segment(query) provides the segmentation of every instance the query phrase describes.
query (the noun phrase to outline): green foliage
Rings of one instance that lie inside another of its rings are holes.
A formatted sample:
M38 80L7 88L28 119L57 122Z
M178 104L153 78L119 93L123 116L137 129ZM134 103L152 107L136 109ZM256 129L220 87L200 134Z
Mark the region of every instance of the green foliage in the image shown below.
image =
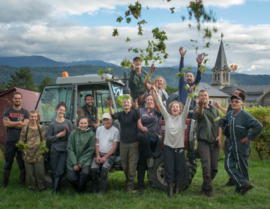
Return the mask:
M170 8L172 15L174 13L175 7L171 7L173 8Z
M38 144L39 146L39 148L36 154L37 155L42 155L47 152L49 152L49 149L46 145L46 141L43 141Z
M128 42L132 40L128 37L127 36L126 42Z
M118 30L119 29L113 29L112 37L113 36L118 36L119 35Z
M20 141L16 143L16 148L17 146L19 151L23 151L23 150L27 152L29 148L29 144L25 143L21 141Z
M175 75L177 75L179 79L184 76L185 76L185 73L183 68L182 67L181 72L179 72Z
M130 96L126 94L125 94L118 96L116 100L116 102L120 105L124 104L123 103L123 100L127 100L130 99Z
M166 86L166 91L168 94L169 95L177 91L178 89L178 88L170 86Z
M41 92L44 86L50 85L54 84L54 83L50 77L46 77L41 83L39 86L39 92Z
M10 75L10 79L7 84L7 88L17 87L20 88L33 91L36 91L36 87L34 81L33 76L30 71L30 69L26 67L21 67L23 68L20 68L19 72L17 71L16 70L15 75Z
M191 89L190 88L189 84L186 84L185 89L187 90Z
M249 113L259 121L263 125L263 129L261 133L258 138L254 141L253 140L252 144L256 150L261 160L265 158L268 154L269 157L270 153L270 107L264 107L261 106L257 107L250 107L246 109Z
M131 64L128 58L125 58L121 63L121 65L123 69L127 69L131 68Z

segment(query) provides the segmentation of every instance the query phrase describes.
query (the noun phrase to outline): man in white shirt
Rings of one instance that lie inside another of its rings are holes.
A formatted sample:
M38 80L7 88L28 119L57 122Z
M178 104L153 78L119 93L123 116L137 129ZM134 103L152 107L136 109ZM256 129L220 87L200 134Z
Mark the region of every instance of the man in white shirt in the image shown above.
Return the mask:
M98 127L96 133L96 142L95 149L96 155L93 160L91 166L92 179L93 187L93 193L98 193L98 192L103 195L105 194L105 190L108 177L108 173L114 162L115 158L115 154L114 154L117 148L118 144L120 140L119 130L112 125L113 120L110 114L108 113L104 113L102 117L102 120L103 126ZM100 175L100 183L99 180L99 173Z

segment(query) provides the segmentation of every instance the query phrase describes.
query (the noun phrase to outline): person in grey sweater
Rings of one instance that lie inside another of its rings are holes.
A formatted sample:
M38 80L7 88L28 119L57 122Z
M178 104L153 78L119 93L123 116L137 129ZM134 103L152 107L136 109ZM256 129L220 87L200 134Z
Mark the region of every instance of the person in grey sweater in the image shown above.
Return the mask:
M178 101L174 101L169 105L169 109L171 114L168 113L165 107L162 102L160 95L158 94L155 86L152 86L152 90L153 96L157 101L160 107L160 109L165 121L165 128L164 153L163 151L164 159L165 180L168 185L168 195L170 198L173 194L173 186L175 183L175 189L174 193L178 194L180 189L181 183L184 177L185 161L185 148L184 144L185 132L185 124L188 114L191 98L188 96L186 100L186 104L182 112L181 106ZM189 90L192 91L193 89Z
M56 119L51 122L48 129L47 140L47 141L51 143L50 154L51 173L53 186L53 190L52 193L54 194L59 191L59 186L60 180L66 169L67 149L68 137L73 128L71 121L64 118L67 107L65 103L61 102L57 105L56 110L57 115Z
M249 162L249 158L251 151L251 141L256 140L262 130L263 127L261 123L246 111L242 109L243 103L242 98L234 94L231 98L232 111L228 112L219 122L219 138L221 138L222 128L228 125L230 134L230 139L226 148L225 155L225 168L228 173L233 180L236 186L235 191L236 193L240 193L243 195L248 191L254 188L254 187L249 181L248 166ZM236 169L236 163L239 166Z

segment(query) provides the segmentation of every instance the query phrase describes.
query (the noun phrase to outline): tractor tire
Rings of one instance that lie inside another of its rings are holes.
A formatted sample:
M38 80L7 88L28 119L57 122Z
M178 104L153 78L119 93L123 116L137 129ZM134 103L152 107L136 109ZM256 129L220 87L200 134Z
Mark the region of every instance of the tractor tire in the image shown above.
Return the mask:
M167 182L165 181L164 164L164 159L162 154L160 157L155 159L154 165L152 168L148 169L148 178L150 185L154 188L167 191ZM196 159L195 159L191 158L193 159L188 159L185 164L185 171L184 178L180 187L181 187L181 190L186 190L189 186L190 185L195 174L196 173L197 165Z

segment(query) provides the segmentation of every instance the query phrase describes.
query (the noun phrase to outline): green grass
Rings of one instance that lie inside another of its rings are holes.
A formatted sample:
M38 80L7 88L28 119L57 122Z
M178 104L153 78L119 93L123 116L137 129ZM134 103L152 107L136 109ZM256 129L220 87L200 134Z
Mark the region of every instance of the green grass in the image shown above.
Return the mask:
M125 179L123 172L110 173L109 178L106 195L103 197L99 195L95 195L91 194L91 182L88 183L88 188L87 193L83 195L79 195L71 188L62 188L59 195L52 196L50 189L42 193L37 191L33 192L19 186L19 169L15 162L12 171L9 184L7 189L0 189L0 208L50 208L105 208L154 208L227 208L231 209L236 208L243 208L247 209L252 208L265 208L270 209L270 160L261 161L255 160L250 161L250 180L255 185L254 189L248 192L245 196L234 194L234 187L221 187L229 179L223 166L224 162L221 157L219 164L219 171L214 181L214 199L209 199L200 192L202 183L202 173L199 160L197 172L189 188L177 196L168 199L166 192L153 189L146 179L146 189L144 195L140 196L136 193L132 194L128 194L124 193ZM2 178L4 159L0 155L0 174Z

